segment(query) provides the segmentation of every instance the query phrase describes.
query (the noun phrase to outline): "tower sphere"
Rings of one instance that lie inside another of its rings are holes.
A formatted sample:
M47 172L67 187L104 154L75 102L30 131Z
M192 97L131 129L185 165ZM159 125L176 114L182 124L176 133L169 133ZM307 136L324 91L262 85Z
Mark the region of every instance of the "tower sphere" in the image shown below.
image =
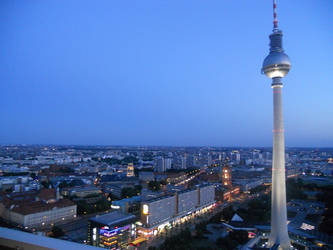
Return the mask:
M262 68L262 73L264 73L267 77L272 78L280 77L281 78L285 76L289 71L291 67L290 59L289 58L284 52L282 45L282 35L283 37L282 31L277 28L273 28L273 33L269 36L270 38L270 52L269 54L264 60Z
M279 77L283 77L288 74L289 71L291 67L291 65L289 57L284 53L283 52L279 52L271 51L267 57L264 60L262 68L262 71L267 77L272 78Z

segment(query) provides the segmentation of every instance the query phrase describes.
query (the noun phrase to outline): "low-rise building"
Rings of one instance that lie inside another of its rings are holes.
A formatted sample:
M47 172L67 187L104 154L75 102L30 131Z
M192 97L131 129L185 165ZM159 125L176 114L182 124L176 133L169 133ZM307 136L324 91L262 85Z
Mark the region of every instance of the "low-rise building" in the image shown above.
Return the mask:
M249 190L261 185L264 183L264 179L260 178L262 179L254 179L256 180L250 179L244 179L236 180L235 183L236 184L239 186L242 191L249 191Z
M111 209L117 209L123 213L134 213L139 212L140 208L141 196L132 196L134 197L127 198L120 200L118 200L112 201Z
M136 234L136 216L129 214L125 214L115 211L110 213L92 218L88 222L88 238L87 240L88 244L95 246L114 249L122 248L126 248L130 242L134 241Z
M155 177L154 172L150 171L140 171L139 174L139 180L142 181L147 182L155 180Z
M102 191L100 189L93 186L87 186L85 187L75 187L70 189L69 192L69 196L72 197L84 198L88 196L94 196L102 194Z
M59 199L59 195L57 195L54 189L43 189L38 192L32 192L14 193L11 195L1 195L0 212L0 216L9 222L20 225L27 228L43 229L52 226L57 223L62 221L75 219L77 215L77 206L71 201L67 199Z

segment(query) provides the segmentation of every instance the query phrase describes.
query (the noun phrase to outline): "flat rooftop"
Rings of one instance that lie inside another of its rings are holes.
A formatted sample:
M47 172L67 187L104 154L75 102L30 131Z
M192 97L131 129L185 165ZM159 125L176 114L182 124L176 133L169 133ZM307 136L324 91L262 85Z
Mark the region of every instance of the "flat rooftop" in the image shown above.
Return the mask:
M135 219L137 217L134 215L128 214L124 214L120 212L116 211L112 212L110 212L110 213L95 217L90 219L90 221L96 222L102 224L110 226L115 225L119 223L123 223L127 221Z

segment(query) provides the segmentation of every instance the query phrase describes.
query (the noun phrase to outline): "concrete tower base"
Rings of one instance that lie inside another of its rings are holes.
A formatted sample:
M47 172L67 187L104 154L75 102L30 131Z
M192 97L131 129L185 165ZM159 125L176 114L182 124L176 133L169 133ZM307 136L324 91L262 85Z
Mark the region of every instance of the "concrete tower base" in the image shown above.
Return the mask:
M271 216L271 231L268 243L268 247L279 246L278 249L286 250L291 248L290 240L288 234L286 205L285 164L285 154L284 131L282 107L282 89L283 85L279 76L273 79L272 87L273 91L274 119L273 140L273 155L272 178L272 193Z

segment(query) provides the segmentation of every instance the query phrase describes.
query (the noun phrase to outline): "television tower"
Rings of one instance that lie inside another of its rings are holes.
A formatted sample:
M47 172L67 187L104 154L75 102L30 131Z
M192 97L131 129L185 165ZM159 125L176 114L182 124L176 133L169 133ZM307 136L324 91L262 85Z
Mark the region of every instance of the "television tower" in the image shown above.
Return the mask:
M290 249L291 247L290 240L288 234L286 206L285 163L285 154L284 131L282 107L282 89L283 85L281 79L289 72L291 65L289 58L284 52L282 45L282 31L278 29L278 24L276 10L276 0L273 0L273 14L274 18L273 25L273 32L270 36L270 51L268 56L264 60L262 68L262 71L267 77L272 78L273 100L274 125L273 132L273 155L272 178L271 228L271 232L268 242L268 247L276 247L279 249Z

